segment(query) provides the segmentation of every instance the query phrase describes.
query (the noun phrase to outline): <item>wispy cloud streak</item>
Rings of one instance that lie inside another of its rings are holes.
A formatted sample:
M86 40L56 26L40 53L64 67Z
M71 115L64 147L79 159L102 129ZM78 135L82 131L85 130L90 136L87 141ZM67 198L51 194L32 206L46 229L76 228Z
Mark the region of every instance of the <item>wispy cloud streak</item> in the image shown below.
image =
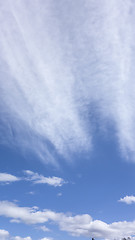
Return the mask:
M12 182L21 181L27 181L31 182L35 184L45 184L56 187L60 187L64 184L69 183L67 182L63 179L59 177L54 176L50 177L46 177L40 174L36 173L33 172L29 170L25 170L25 172L24 170L25 176L18 177L10 174L8 173L0 173L0 183L8 184ZM29 194L34 194L34 192L29 192Z
M12 141L22 147L25 146L35 151L45 161L56 162L52 153L55 151L67 157L69 153L75 153L79 151L87 151L91 149L92 129L91 116L96 113L100 117L99 125L107 124L109 122L113 123L121 150L128 158L128 154L134 155L135 144L134 124L135 116L134 105L135 105L134 60L134 32L133 28L134 18L133 9L135 9L133 1L102 0L99 7L99 1L80 0L64 2L60 0L56 2L52 0L46 1L41 0L37 1L9 1L7 0L1 3L0 18L0 44L1 58L0 62L1 74L1 99L0 108L2 115L1 121L2 123L1 132L4 137L1 142L11 144Z
M27 176L28 177L24 179L27 181L30 181L34 183L35 184L46 184L56 187L60 187L64 184L68 182L64 181L65 180L59 177L54 176L52 177L46 177L40 174L36 173L33 172L29 170L26 170L24 171Z

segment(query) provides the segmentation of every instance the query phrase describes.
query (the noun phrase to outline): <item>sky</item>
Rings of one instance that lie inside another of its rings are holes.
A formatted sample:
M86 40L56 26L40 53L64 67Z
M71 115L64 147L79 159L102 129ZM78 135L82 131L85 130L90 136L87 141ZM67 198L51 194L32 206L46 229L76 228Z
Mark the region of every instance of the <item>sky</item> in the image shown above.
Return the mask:
M135 78L135 32L134 28L135 18L135 2L131 0L31 0L0 0L0 240L81 240L93 238L101 240L118 240L129 237L133 240L135 239L135 190L134 186L135 176Z

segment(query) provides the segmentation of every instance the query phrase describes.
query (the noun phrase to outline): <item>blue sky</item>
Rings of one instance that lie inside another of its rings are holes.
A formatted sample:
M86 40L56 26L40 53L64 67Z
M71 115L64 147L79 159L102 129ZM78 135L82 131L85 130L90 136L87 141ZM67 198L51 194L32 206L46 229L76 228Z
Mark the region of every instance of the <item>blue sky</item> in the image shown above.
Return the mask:
M134 216L135 202L135 191L134 187L135 175L135 117L134 56L135 46L134 42L135 36L134 26L135 16L135 3L131 0L73 0L28 0L6 0L0 2L0 240L80 240L92 238L101 239L120 239L124 237L135 238L135 220Z

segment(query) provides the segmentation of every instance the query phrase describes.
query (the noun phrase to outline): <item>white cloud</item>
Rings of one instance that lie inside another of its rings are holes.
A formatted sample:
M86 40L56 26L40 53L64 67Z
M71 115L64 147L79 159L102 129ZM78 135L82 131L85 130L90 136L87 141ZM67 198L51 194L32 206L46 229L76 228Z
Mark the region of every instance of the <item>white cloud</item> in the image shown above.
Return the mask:
M51 230L45 226L40 226L40 229L45 232L49 232Z
M29 193L28 191L28 194L33 195L36 193L34 191L30 191Z
M34 207L32 208L24 207L20 207L15 204L11 202L5 201L1 201L0 204L0 215L3 216L14 219L16 219L26 224L34 224L47 223L47 222L52 224L53 223L58 225L61 231L65 231L74 236L80 236L87 237L91 236L96 238L107 239L112 239L116 238L119 239L123 237L135 236L135 221L131 222L124 221L122 222L114 222L110 224L108 224L102 221L98 220L93 220L91 216L87 214L79 215L72 216L72 215L61 213L57 213L53 211L49 210L46 210L40 211Z
M73 152L79 149L87 150L91 144L91 140L86 131L83 120L77 108L78 102L74 97L74 89L76 84L67 64L63 61L64 54L59 42L59 33L58 19L54 16L55 22L51 18L53 5L48 1L44 3L40 0L38 4L31 1L29 7L34 18L27 13L27 1L19 2L15 1L9 4L6 0L2 5L0 16L3 20L3 24L1 24L0 45L2 70L4 67L4 61L7 66L8 72L3 71L3 79L10 79L6 85L5 80L1 82L2 94L2 98L1 107L3 115L3 123L8 127L8 142L14 138L13 143L28 147L34 149L41 156L45 155L44 161L55 161L51 154L56 149L60 154L68 155L68 152ZM3 135L3 141L7 141L7 135ZM48 148L51 148L51 153L45 146L45 141ZM44 6L46 13L40 9ZM11 22L8 21L10 17ZM35 28L32 27L34 23Z
M71 0L62 5L61 0L56 4L55 0L49 1L44 1L40 0L34 3L30 0L28 5L26 0L22 1L10 1L5 0L2 4L0 15L1 20L0 45L1 58L0 62L1 72L1 101L0 109L2 117L1 131L3 136L1 140L3 143L16 145L29 148L36 152L44 162L51 162L56 164L55 156L55 150L66 157L71 153L86 151L91 149L92 130L93 122L90 118L96 115L98 126L105 129L109 123L115 128L115 132L122 152L127 156L131 155L131 160L135 152L135 113L134 108L135 104L134 61L134 44L135 46L134 15L135 3L132 1L102 0L100 7L98 1L91 1L85 0L85 5L79 0L77 5ZM70 19L68 14L70 11Z
M135 196L125 196L124 198L120 198L119 202L123 202L127 204L130 204L135 203Z
M3 183L7 183L5 184L12 182L23 180L24 181L30 181L34 183L35 184L46 184L56 187L61 187L63 184L68 183L63 179L59 177L54 176L52 177L44 177L43 175L36 173L33 172L29 170L25 170L24 172L27 177L17 177L8 173L0 173L0 182ZM31 191L31 192L28 193L33 195L35 193Z
M31 237L27 237L23 238L19 236L14 237L11 239L15 240L32 240L32 238Z
M30 237L25 237L23 238L19 236L13 237L11 236L7 230L1 229L0 230L0 240L32 240L32 238Z
M10 202L4 201L0 203L0 215L3 216L3 215L7 217L11 218L12 221L25 222L23 223L30 224L43 223L47 221L48 220L45 215L45 214L39 211L36 211L35 207L31 208L21 208L19 207L15 204Z
M3 240L7 240L9 237L9 232L3 229L0 229L0 239Z
M53 238L43 237L45 238L39 239L40 240L53 240Z
M0 173L0 182L7 183L18 181L20 181L20 178L17 177L13 175L6 173Z
M57 194L58 197L61 197L62 195L61 191L60 193Z
M44 177L44 176L37 173L35 173L29 170L26 170L24 171L25 173L28 177L26 179L27 181L31 181L36 184L46 184L56 187L60 186L59 187L66 183L62 178L53 176L54 177Z

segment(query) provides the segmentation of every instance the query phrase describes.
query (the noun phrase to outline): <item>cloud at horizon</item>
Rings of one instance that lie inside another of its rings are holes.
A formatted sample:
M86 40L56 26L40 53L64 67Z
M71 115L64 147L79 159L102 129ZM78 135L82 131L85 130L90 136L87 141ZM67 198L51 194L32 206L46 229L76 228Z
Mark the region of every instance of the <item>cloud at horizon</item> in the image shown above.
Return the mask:
M88 214L77 215L73 216L62 212L58 213L47 209L45 209L42 211L39 210L38 207L21 207L14 203L7 201L0 201L0 216L4 216L5 217L10 218L10 222L23 223L31 225L40 224L46 223L47 224L51 223L50 227L52 223L54 224L58 225L60 231L64 231L69 233L70 235L75 236L81 236L86 237L93 236L94 238L105 239L113 239L115 238L120 239L124 237L132 237L135 235L135 231L134 224L135 226L135 221L130 222L124 221L118 222L114 222L110 224L108 224L102 221L98 220L93 220L91 216Z
M132 9L135 8L133 1L121 1L111 0L110 2L103 0L100 7L97 1L86 1L79 0L77 4L71 0L65 3L60 0L56 3L54 0L48 1L39 0L38 2L28 1L9 1L7 0L1 3L0 18L0 25L1 29L0 36L0 48L1 56L0 60L1 78L0 83L1 93L0 100L1 126L1 143L18 146L22 149L27 148L33 151L45 162L58 164L53 153L56 152L66 158L70 159L70 154L85 152L92 150L92 140L94 133L93 123L92 119L95 114L99 118L95 120L100 128L107 128L108 124L112 125L114 129L114 134L117 138L121 151L125 158L131 158L134 162L135 146L135 114L134 107L135 103L134 60L134 16ZM31 10L28 10L28 5ZM68 15L70 11L70 18Z

